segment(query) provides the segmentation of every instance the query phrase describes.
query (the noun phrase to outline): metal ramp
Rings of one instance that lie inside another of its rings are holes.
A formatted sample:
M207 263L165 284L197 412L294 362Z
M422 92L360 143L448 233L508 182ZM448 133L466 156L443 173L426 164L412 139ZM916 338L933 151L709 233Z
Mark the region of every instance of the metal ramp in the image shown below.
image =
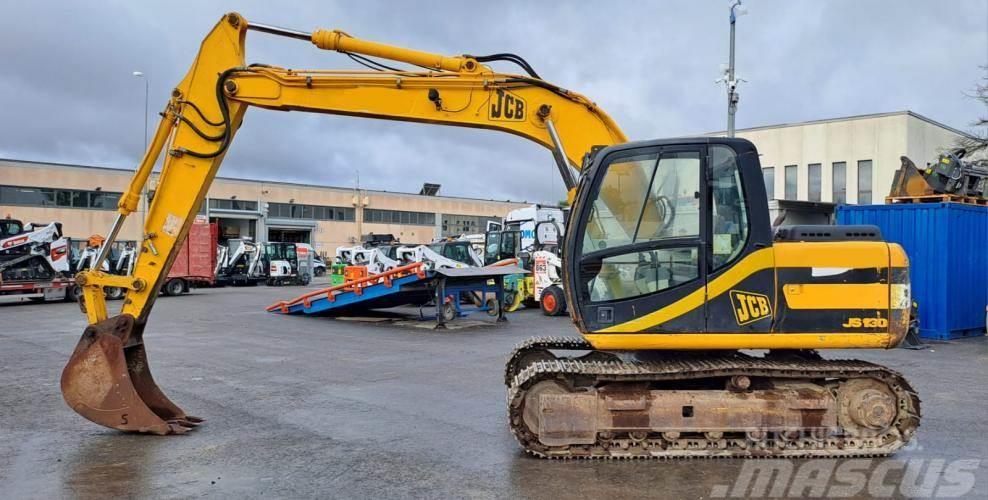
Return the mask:
M342 284L304 294L289 300L278 302L267 307L268 312L283 314L330 315L342 316L357 312L407 305L424 305L431 302L435 305L437 328L443 328L446 321L482 310L504 322L503 298L504 294L504 276L527 273L524 269L511 265L458 269L430 269L423 263L413 263L385 272L346 282ZM462 307L460 297L476 297L475 307Z
M289 300L280 301L267 307L266 311L283 314L308 314L319 315L344 314L349 311L357 309L361 310L390 307L422 301L427 302L432 296L432 292L424 285L432 273L427 271L423 263L414 263L384 272L304 294Z

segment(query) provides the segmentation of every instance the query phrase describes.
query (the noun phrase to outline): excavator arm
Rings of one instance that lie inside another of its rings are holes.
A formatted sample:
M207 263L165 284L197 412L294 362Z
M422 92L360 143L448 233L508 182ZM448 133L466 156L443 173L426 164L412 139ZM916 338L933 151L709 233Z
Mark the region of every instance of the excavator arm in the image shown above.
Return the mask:
M517 56L506 58L522 64L529 76L496 73L483 63L500 57L444 56L356 39L341 31L320 30L311 34L248 23L241 15L232 12L222 18L204 40L188 75L173 90L151 143L119 203L117 219L92 268L77 275L77 282L84 290L83 305L89 324L62 375L63 396L73 409L94 422L116 429L160 434L181 433L202 421L186 414L164 396L150 375L142 333L158 292L249 106L285 111L303 111L496 130L522 136L551 150L572 198L576 183L569 168L580 169L593 148L626 142L625 136L612 120L586 97L543 81ZM322 49L337 51L366 62L366 55L423 67L424 71L305 71L245 63L245 37L250 30L307 40ZM151 171L162 153L166 152L155 195L148 208L133 275L116 277L100 270L102 264L126 217L136 211ZM103 296L104 287L120 287L128 290L119 314L109 315Z

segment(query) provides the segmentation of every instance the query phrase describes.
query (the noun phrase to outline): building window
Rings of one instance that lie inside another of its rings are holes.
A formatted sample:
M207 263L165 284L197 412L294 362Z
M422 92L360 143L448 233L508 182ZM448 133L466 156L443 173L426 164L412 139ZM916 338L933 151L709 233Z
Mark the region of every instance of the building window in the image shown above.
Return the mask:
M431 226L435 225L435 213L392 210L376 209L368 208L364 210L364 222L371 223L411 225Z
M818 163L808 164L808 197L809 201L822 201L822 169L821 164Z
M846 162L834 162L832 165L832 202L836 204L842 204L846 203Z
M787 200L797 200L797 176L798 174L796 165L788 165L784 167L784 183L785 181L784 198Z
M458 215L454 214L442 214L441 236L454 236L464 234L478 234L485 233L489 221L500 222L499 218L491 216Z
M763 176L767 198L771 200L775 198L775 190L774 171L774 167L767 167L763 169Z
M208 203L210 209L233 210L252 211L257 211L258 205L256 201L239 200L231 199L219 199L209 198Z
M351 222L355 220L355 209L351 207L340 207L286 203L269 202L267 216L273 218L280 218L336 221Z
M72 207L72 192L67 190L55 190L56 200L56 205L60 207Z
M8 186L0 186L0 205L42 206L110 210L115 210L122 193L91 190L57 189L34 187Z
M860 160L858 163L858 170L857 174L858 184L858 204L872 204L872 160Z

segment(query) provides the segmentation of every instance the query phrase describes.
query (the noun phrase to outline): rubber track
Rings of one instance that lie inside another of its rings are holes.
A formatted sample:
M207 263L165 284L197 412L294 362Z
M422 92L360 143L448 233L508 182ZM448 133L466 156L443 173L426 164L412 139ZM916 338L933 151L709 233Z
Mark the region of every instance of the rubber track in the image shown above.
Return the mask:
M520 368L517 364L521 361L522 356L536 350L593 350L592 344L581 338L569 337L532 337L516 345L505 366L504 382L506 387L510 387Z
M661 459L702 458L797 458L824 457L830 458L887 456L908 443L920 422L920 401L914 390L900 374L882 366L859 360L811 360L799 361L758 358L732 353L732 355L694 357L669 361L584 361L573 359L559 359L552 361L538 361L525 367L513 379L507 398L510 429L526 452L544 458L657 458ZM788 379L825 378L844 380L867 377L883 380L897 396L899 415L891 430L877 438L829 437L821 441L804 438L791 442L767 440L764 448L755 446L743 439L725 439L714 441L703 438L683 438L671 444L657 437L640 442L623 439L598 440L594 445L557 447L545 447L524 426L521 415L524 392L539 381L557 379L591 379L594 385L604 383L699 379L713 377L727 377L735 375ZM533 339L535 345L542 347L546 339Z

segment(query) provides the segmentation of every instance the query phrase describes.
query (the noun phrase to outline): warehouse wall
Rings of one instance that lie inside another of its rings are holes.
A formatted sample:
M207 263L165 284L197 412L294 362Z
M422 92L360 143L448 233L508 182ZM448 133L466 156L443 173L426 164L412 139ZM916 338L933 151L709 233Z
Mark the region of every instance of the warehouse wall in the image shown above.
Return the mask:
M908 123L908 151L906 155L915 162L917 166L922 167L937 160L938 155L945 150L954 149L959 135L951 131L912 116Z
M914 113L904 111L854 117L761 127L738 130L735 135L752 141L758 148L763 169L772 168L774 175L774 198L785 199L785 167L794 165L796 169L796 200L810 200L810 164L820 164L820 199L811 201L834 202L834 163L844 162L845 174L846 203L859 204L858 162L871 160L871 203L883 203L890 189L894 173L900 166L900 156L905 155L921 166L935 159L942 150L951 148L961 136L961 132ZM707 135L723 135L722 131Z
M56 165L36 163L24 163L0 159L0 185L61 188L93 191L99 189L103 191L122 192L127 186L130 176L129 172L111 169L91 168L68 168ZM27 222L62 222L65 235L75 239L84 239L95 233L104 234L112 225L117 212L111 209L81 209L57 207L18 206L0 204L0 216L4 217L9 216ZM120 240L136 240L141 233L142 214L138 213L126 221L120 236Z
M907 114L877 117L738 131L736 136L752 140L761 154L760 161L763 168L774 168L774 177L775 198L785 199L785 166L795 165L797 173L797 187L796 200L809 200L809 164L819 164L821 171L821 201L833 202L833 178L834 162L845 162L846 198L847 203L858 203L858 161L872 160L872 203L881 203L888 191L894 170L898 168L899 158L907 149Z
M273 212L264 215L273 203L345 208L351 216L348 220L328 220L277 218L281 225L310 229L312 242L319 252L332 255L337 246L355 244L363 233L392 233L406 243L429 242L441 234L442 214L468 215L500 218L513 209L523 207L526 203L363 190L356 194L354 189L225 178L216 178L207 196L214 201L233 200L253 203L257 208L251 211L210 209L210 217L256 220L258 239L266 239L266 222L275 218ZM95 167L28 162L0 159L0 185L95 191L97 187L106 192L123 192L130 181L131 171ZM92 234L106 234L117 213L112 209L5 205L0 202L0 216L8 215L29 222L61 221L66 235L76 239L86 238ZM364 222L364 209L427 213L433 214L430 224L376 223ZM120 236L120 240L137 240L141 234L141 212L128 218ZM149 183L149 189L155 189L157 183L156 174Z
M400 241L408 243L425 243L441 235L442 214L450 214L502 218L511 210L528 205L523 203L451 198L417 196L412 199L399 193L376 192L364 192L361 200L367 209L412 211L417 212L435 213L435 219L433 225L406 225L371 222L366 219L361 220L363 234L373 233L378 234L393 233Z

